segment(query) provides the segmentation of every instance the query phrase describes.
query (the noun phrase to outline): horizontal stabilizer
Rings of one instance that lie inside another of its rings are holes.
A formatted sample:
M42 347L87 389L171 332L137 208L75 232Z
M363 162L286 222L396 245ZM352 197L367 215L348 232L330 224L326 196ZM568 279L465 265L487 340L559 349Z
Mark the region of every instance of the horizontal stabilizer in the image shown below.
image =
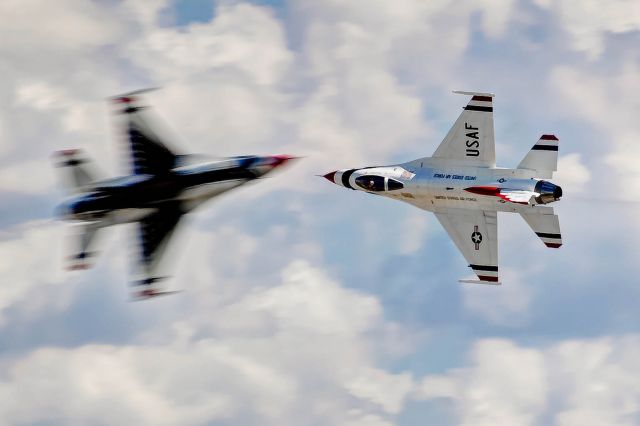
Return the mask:
M545 134L541 136L537 143L534 145L517 167L519 169L537 170L536 177L547 178L552 178L553 172L557 171L557 166L559 142L558 138L554 135Z
M59 151L54 154L54 164L61 169L64 187L67 191L74 194L90 191L92 185L96 180L96 173L85 154L80 149L69 149Z
M98 253L95 249L97 244L96 236L101 228L95 223L89 223L89 224L76 227L78 234L70 237L72 247L71 248L71 255L67 256L65 269L69 270L77 270L88 269L92 266L92 262Z
M154 277L149 277L136 281L132 284L131 291L132 289L131 296L132 300L143 300L165 295L167 295L179 292L180 291L174 291L166 290L162 284L169 277L165 276L158 276Z
M88 269L92 267L92 259L98 254L94 252L81 252L67 257L67 261L65 269L69 271L82 270Z
M139 95L158 90L158 87L151 87L149 88L139 89L117 95L110 98L113 102L122 102L127 103L131 102L136 99Z
M460 283L476 284L493 285L501 285L502 283L498 281L493 281L475 280L459 280Z
M558 216L554 214L553 208L545 209L544 210L538 209L539 213L521 213L521 215L531 228L547 247L554 248L558 248L562 245L562 241Z
M466 91L454 90L453 93L458 94L473 96L480 96L491 97L495 97L495 94L489 93L480 92Z
M154 289L148 288L150 289L144 289L137 292L133 294L132 299L133 301L144 300L153 298L161 296L169 295L181 292L179 291L162 291Z

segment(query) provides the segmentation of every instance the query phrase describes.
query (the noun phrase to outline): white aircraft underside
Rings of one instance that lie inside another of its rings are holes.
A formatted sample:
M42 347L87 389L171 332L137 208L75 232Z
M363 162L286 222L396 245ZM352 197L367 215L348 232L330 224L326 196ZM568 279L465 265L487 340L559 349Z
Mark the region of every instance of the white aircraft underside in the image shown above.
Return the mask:
M559 248L562 244L558 218L547 204L562 197L562 188L539 178L550 178L557 169L558 139L553 135L542 135L516 169L496 168L492 94L471 92L454 92L473 96L432 157L427 157L392 166L341 170L326 174L325 178L336 184L406 202L417 207L434 213L465 258L479 279L460 281L500 285L498 267L497 212L519 213L547 247Z

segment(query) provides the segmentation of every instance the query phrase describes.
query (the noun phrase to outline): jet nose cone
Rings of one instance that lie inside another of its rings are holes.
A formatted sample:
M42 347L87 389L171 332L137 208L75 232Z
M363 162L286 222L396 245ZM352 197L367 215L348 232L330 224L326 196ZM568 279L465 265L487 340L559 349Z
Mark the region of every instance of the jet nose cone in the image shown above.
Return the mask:
M281 155L275 155L272 157L274 162L273 163L273 167L278 167L283 165L292 160L294 160L298 158L298 157L288 155L284 154L279 154Z
M334 177L335 178L336 171L334 171L329 173L328 173L322 176L326 179L332 183L335 183Z

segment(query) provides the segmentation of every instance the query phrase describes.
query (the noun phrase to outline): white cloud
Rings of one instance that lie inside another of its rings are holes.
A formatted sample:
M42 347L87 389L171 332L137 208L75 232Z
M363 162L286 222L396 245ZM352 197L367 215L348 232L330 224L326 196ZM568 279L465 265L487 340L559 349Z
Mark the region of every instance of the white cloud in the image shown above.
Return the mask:
M364 413L360 410L351 410L349 413L349 417L345 421L344 426L391 426L395 423L388 421L377 415Z
M47 241L61 241L61 227L56 224L45 222L39 222L24 225L1 234L0 247L0 274L3 278L0 288L0 327L4 326L6 319L6 311L18 305L22 314L32 315L46 306L64 309L69 304L70 287L64 285L66 280L62 267L62 257L57 245L46 244ZM50 299L51 294L57 295Z
M0 3L0 37L3 41L0 50L19 50L27 48L34 56L32 47L37 46L40 51L44 49L55 49L60 51L89 49L115 42L122 28L113 15L110 7L102 2L88 2L81 0L64 0L65 4L34 0L7 0Z
M426 156L433 145L424 143L431 135L432 130L422 117L425 106L421 97L430 102L428 107L439 109L448 105L431 99L435 87L454 87L461 59L470 43L470 18L479 12L483 19L483 29L493 38L503 37L512 13L511 2L471 2L462 4L445 1L429 2L409 0L398 2L353 3L303 1L292 6L299 12L300 25L304 25L302 63L309 66L304 70L316 85L302 112L299 140L314 147L316 155L338 157L341 161L335 168L383 161L394 154L410 152ZM408 76L411 84L404 85L398 75Z
M40 194L55 189L56 183L54 176L54 171L51 167L43 170L42 160L40 159L13 164L0 170L0 191L13 192L18 192L22 194Z
M504 283L500 286L470 285L462 285L461 290L464 306L469 312L482 318L491 323L511 327L518 327L529 322L530 314L529 310L535 295L530 282L526 280L527 271L515 271L509 268L500 268L500 279Z
M258 281L260 286L248 291L235 302L226 305L219 314L213 315L220 320L210 322L211 314L200 321L207 327L212 327L219 332L232 334L239 331L261 333L268 332L274 328L285 329L291 335L303 340L311 334L321 340L325 338L347 342L351 339L372 329L382 326L381 319L382 311L378 300L371 296L361 295L357 292L343 288L333 281L328 279L321 271L311 267L305 261L297 261L286 267L282 272L282 285L268 289L268 282ZM321 348L322 353L342 350L335 347ZM341 371L340 367L336 365L336 371Z
M500 424L523 425L532 425L546 404L547 385L544 358L536 350L521 348L506 340L491 339L480 341L474 345L470 355L472 367L456 370L445 376L427 376L416 390L416 398L452 398L456 404L459 417L458 424L479 426Z
M122 2L123 8L122 13L126 15L130 14L133 15L134 21L141 24L145 30L154 29L158 26L159 13L169 4L169 0L149 0L142 2L134 0L125 0Z
M252 325L240 331L241 325L214 338L203 336L203 329L188 329L196 324L186 318L164 333L164 344L153 343L115 346L107 345L86 345L74 348L40 348L16 360L4 361L6 374L0 381L0 416L8 423L32 423L54 419L62 423L88 423L99 419L107 424L203 424L226 419L235 419L244 424L388 424L383 414L398 414L412 385L410 374L393 374L375 367L370 341L376 341L374 331L385 325L379 305L375 298L344 288L329 279L320 271L303 262L294 262L283 271L281 284L271 288L253 291L223 312L212 312L209 321L214 328L225 315L237 317L258 315L263 326L259 333Z
M210 22L192 24L183 30L173 27L151 28L137 40L131 42L129 48L132 60L156 79L163 81L170 79L188 79L195 74L201 77L205 71L213 72L227 71L227 76L241 78L245 73L249 81L259 85L272 85L278 83L291 63L292 56L286 46L283 29L268 8L259 7L247 4L223 5L217 6L215 19Z
M512 0L505 1L501 0L482 0L480 4L479 8L484 9L483 14L483 31L489 36L493 38L499 38L503 36L506 31L513 13L514 1Z
M279 177L242 190L200 210L203 221L186 229L173 247L179 258L174 283L186 292L176 297L118 308L149 326L103 346L91 343L105 338L95 324L85 324L91 337L78 337L83 343L65 348L45 347L26 332L27 352L3 356L3 375L0 381L0 417L6 422L90 423L96 419L117 424L201 424L219 421L243 424L325 424L388 425L406 411L406 398L416 380L411 372L394 373L381 367L381 359L420 355L422 349L406 325L387 321L378 297L350 289L330 276L352 267L343 258L324 264L321 232L339 233L360 217L357 210L345 211L343 227L329 230L313 197L299 198L302 192L333 189L310 175L342 167L379 163L401 155L429 155L438 114L458 108L460 99L439 95L474 81L494 84L505 75L518 75L523 63L510 63L509 48L494 67L467 50L473 45L494 58L496 45L470 39L476 20L487 39L509 44L521 34L512 21L527 10L517 2L387 1L362 2L304 1L287 3L290 18L285 25L268 8L237 2L221 2L212 21L173 29L157 23L168 1L69 2L12 2L0 5L0 50L13 60L3 64L0 145L3 163L0 178L5 190L18 184L23 173L31 178L24 188L33 195L50 191L49 151L80 144L105 167L115 144L103 97L143 85L165 85L165 90L149 94L149 99L185 143L185 150L224 155L284 150L309 156ZM547 415L563 426L597 420L600 424L632 424L638 400L636 386L620 372L638 370L616 347L637 355L637 343L613 339L540 349L520 347L506 340L480 341L471 354L471 366L426 378L416 395L454 399L463 424L530 424ZM580 151L560 157L559 183L574 192L604 180L590 181L591 167L613 169L621 181L629 182L628 198L638 198L635 132L638 68L631 58L614 58L612 68L596 76L592 68L573 64L556 38L548 56L532 57L529 66L549 81L560 102L539 109L545 117L578 118L583 127L595 130L593 140L578 141ZM88 285L105 270L75 276L61 275L59 246L64 226L31 224L4 232L0 247L0 315L6 327L12 319L95 308L95 299L84 298L77 288ZM462 288L463 308L493 332L507 326L516 328L533 323L538 295L525 279L506 270L503 288ZM617 9L595 23L586 3L574 17L562 15L574 48L596 55L609 46L608 34L635 30L634 15ZM389 232L376 234L377 220L359 243L385 253L416 253L427 218L418 210L405 222L388 220ZM253 197L263 202L272 191L286 188L291 202L268 211L262 202L241 212L235 202ZM300 218L300 229L288 222L261 229L256 225L285 215ZM111 285L124 301L127 272L121 267ZM98 261L112 269L124 263L119 244L112 258L104 256ZM388 234L398 235L403 248L384 244ZM428 335L433 325L422 320L413 325ZM372 277L372 289L388 279L382 274ZM594 359L577 360L579 352L600 354ZM530 97L518 80L518 98ZM549 12L565 14L566 1ZM366 261L356 267L380 270ZM589 157L596 146L602 160ZM549 59L563 66L548 68ZM556 412L550 398L560 401ZM253 218L258 209L266 215Z
M640 337L632 335L624 337L569 341L555 346L548 352L548 362L554 378L555 397L560 398L563 403L555 416L556 422L559 426L594 425L606 424L627 425L637 424L640 407L640 386L634 378L640 373L640 364L637 357L640 353Z
M8 141L5 140L5 131L4 129L5 125L4 121L1 117L0 120L0 156L4 155L4 151L6 150L8 145Z
M88 2L72 0L55 3L31 0L11 1L0 4L0 50L4 57L11 58L2 68L3 79L0 83L0 92L5 101L0 107L4 122L12 124L5 127L0 149L3 164L39 160L42 169L50 167L48 155L52 151L73 145L94 146L98 152L104 153L103 135L107 132L104 105L100 102L117 87L116 56L117 47L129 33L129 28L117 13L115 6L106 2ZM36 179L46 179L43 174Z
M227 394L214 390L223 381L227 390L232 387L228 381L232 376L241 388L247 385L242 382L247 378L251 385L270 387L273 397L281 396L278 391L279 381L271 378L268 371L261 378L259 364L253 363L247 365L224 347L211 342L200 345L189 352L152 347L116 347L92 345L74 349L43 348L27 356L9 367L8 380L0 382L0 394L4 395L0 408L3 420L9 423L34 423L53 420L62 424L92 423L98 421L108 424L202 424L209 420L223 418L237 410ZM181 368L172 368L181 363Z
M16 89L16 105L28 107L44 114L55 114L59 115L63 130L69 132L76 132L86 134L91 134L95 123L91 114L97 112L95 106L76 98L65 92L63 88L59 86L54 86L45 82L35 81L35 82L20 84Z
M379 369L362 369L359 375L346 385L354 396L371 401L381 406L388 413L393 414L397 414L402 411L404 400L411 390L413 386L411 375L407 373L395 375Z
M402 220L400 232L397 245L398 245L398 251L403 254L408 255L414 254L422 247L428 227L429 220L428 214L423 211L418 211L416 210L409 215L405 220Z
M558 170L553 179L562 187L565 194L572 194L583 193L587 189L586 184L591 180L591 174L588 168L581 162L582 154L574 153L558 157Z
M553 418L553 424L565 426L593 426L605 424L628 425L637 424L640 407L640 386L635 379L639 371L640 338L635 335L618 337L564 341L546 348L524 348L504 339L486 339L478 341L470 351L470 366L451 370L445 375L426 376L413 395L418 399L448 398L454 401L459 419L458 424L510 424L527 425L536 424L544 418Z
M587 71L565 66L555 68L550 75L551 84L559 94L559 110L561 114L576 118L585 125L598 130L591 133L592 137L591 143L596 146L603 157L596 159L599 170L607 170L607 175L613 174L628 183L624 191L617 194L620 198L637 200L640 195L640 171L635 160L640 154L640 147L634 142L636 133L635 123L640 95L640 77L638 64L626 60L615 72L604 75L596 75ZM585 178L584 172L574 168L573 179ZM590 144L581 144L583 152L587 153ZM607 182L603 180L595 183Z
M543 7L552 8L559 17L562 24L570 36L574 50L585 52L590 59L596 59L604 52L606 45L606 40L609 35L635 31L640 31L640 6L638 2L633 0L620 0L613 2L609 2L604 6L599 0L562 0L553 2L537 0L538 4Z
M58 149L80 144L93 156L111 160L108 169L114 169L113 138L106 123L106 108L95 101L134 83L166 85L166 89L149 97L185 142L185 149L218 155L254 152L264 153L280 150L310 156L296 167L298 176L314 174L329 168L342 167L334 161L339 158L347 165L381 161L425 138L429 131L422 118L423 104L410 87L402 86L395 75L396 68L414 69L409 62L437 54L436 61L460 57L468 43L468 21L474 10L481 10L485 20L492 19L487 31L496 36L503 32L511 9L502 7L500 13L494 13L497 6L488 2L451 17L448 13L449 2L427 3L412 0L390 7L383 1L377 7L335 4L331 2L293 5L303 19L312 21L304 32L299 53L289 49L283 25L269 8L232 2L218 4L213 21L178 28L159 26L158 17L168 2L125 2L120 5L104 6L99 12L70 0L66 19L100 20L95 29L106 38L87 36L94 49L82 55L68 51L60 53L46 43L42 45L42 58L56 63L45 74L32 56L21 53L15 67L20 75L16 91L17 105L35 110L31 120L55 120L55 124L28 139L37 139L44 149ZM14 150L28 155L22 147L27 132L18 127L13 132ZM444 50L423 41L442 37L459 47ZM421 81L432 77L441 67L428 67ZM70 75L62 63L75 63L78 71ZM284 179L279 188L292 189L297 186ZM128 16L126 31L121 28L120 14ZM113 56L101 54L100 46L108 46ZM123 78L122 68L130 69L133 78ZM39 25L39 18L31 23Z
M16 90L17 104L31 105L34 109L43 110L51 110L59 106L62 106L64 96L62 92L59 88L52 87L44 82L36 82L36 83L19 86Z

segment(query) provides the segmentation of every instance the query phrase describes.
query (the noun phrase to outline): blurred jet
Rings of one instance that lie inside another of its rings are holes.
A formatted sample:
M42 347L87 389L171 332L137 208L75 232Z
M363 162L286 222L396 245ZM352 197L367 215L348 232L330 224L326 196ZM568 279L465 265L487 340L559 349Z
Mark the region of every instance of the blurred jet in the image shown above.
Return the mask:
M101 229L112 225L137 222L139 252L137 278L133 286L133 298L142 299L168 293L158 286L163 277L159 275L159 266L168 243L183 215L209 199L263 176L295 158L287 155L257 156L241 156L203 162L201 157L186 155L178 155L152 125L145 107L139 104L138 97L142 90L113 98L123 119L131 160L131 175L99 181L86 158L78 149L58 151L55 156L56 163L63 169L65 180L73 196L59 206L57 212L60 219L81 222L81 231L75 242L76 248L69 258L68 269L84 269L91 266L90 262L95 255L95 238Z
M558 248L562 243L558 217L552 208L545 205L561 199L563 189L548 181L557 169L558 137L547 134L543 134L515 169L496 168L493 114L493 94L455 91L472 97L449 132L431 157L426 157L398 165L339 170L324 175L330 182L349 188L403 201L425 210L433 212L468 262L479 280L459 280L464 283L500 284L498 270L497 212L519 213L547 247Z

